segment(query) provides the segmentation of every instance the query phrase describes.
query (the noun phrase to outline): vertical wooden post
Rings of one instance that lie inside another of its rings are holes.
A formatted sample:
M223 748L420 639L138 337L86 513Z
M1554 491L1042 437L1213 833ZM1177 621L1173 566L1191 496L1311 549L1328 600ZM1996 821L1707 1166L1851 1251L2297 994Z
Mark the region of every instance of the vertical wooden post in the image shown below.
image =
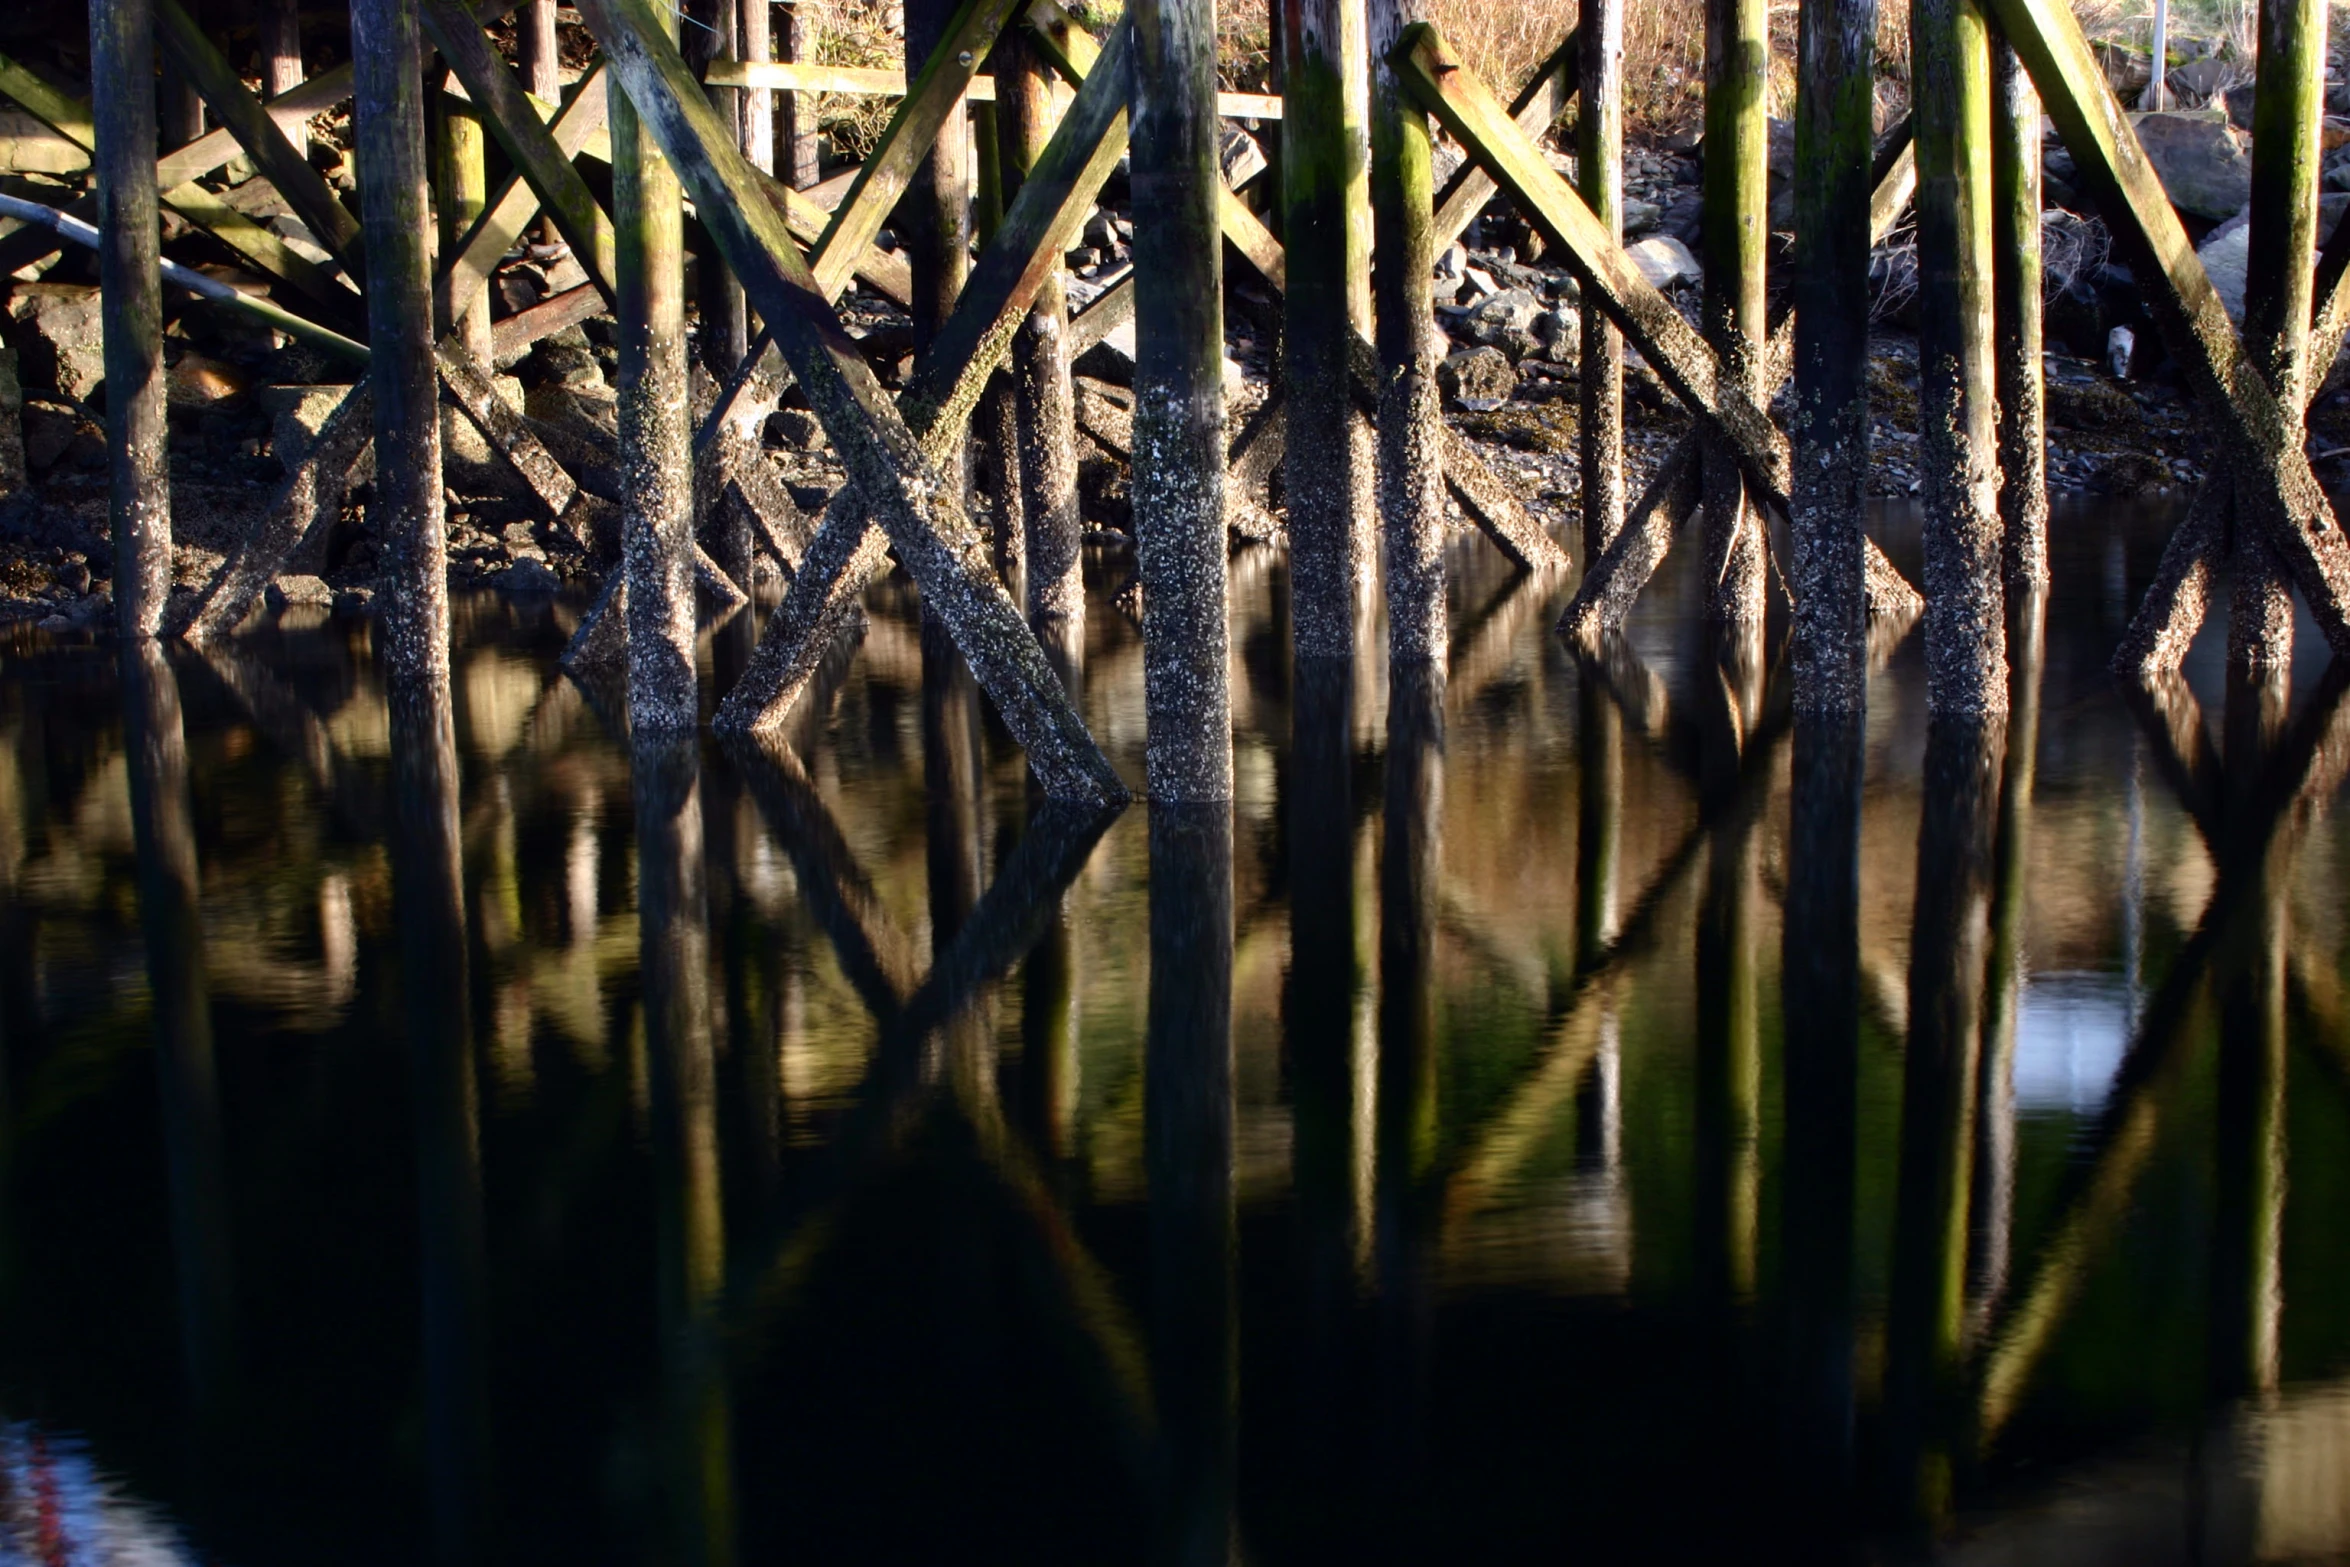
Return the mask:
M1391 665L1441 662L1447 645L1444 558L1448 510L1441 453L1442 411L1435 373L1440 351L1433 313L1432 279L1435 256L1432 147L1426 114L1403 88L1387 58L1408 23L1419 20L1417 0L1370 0L1372 176L1378 347L1380 352L1379 475Z
M158 109L160 144L166 150L175 149L198 139L205 133L206 111L204 101L192 79L180 69L177 62L167 56L163 61L159 80ZM204 8L200 0L186 8L201 23L204 19ZM94 57L92 75L98 74Z
M2150 49L2150 81L2141 102L2141 109L2160 113L2167 108L2167 62L2168 0L2153 0Z
M999 579L1016 603L1025 602L1025 499L1020 477L1016 368L991 375L975 412L972 429L980 486L988 503L992 560ZM970 128L975 176L972 209L976 248L984 253L1001 223L1007 201L1007 169L997 104L991 101L971 104ZM999 46L989 57L995 79L1001 82L1005 55ZM1018 31L1016 26L1007 28L998 41Z
M2042 116L2038 96L2013 46L1995 32L1992 40L1994 313L1998 360L1998 443L2005 582L2010 594L2046 584L2048 569L2043 366L2041 216L2042 204Z
M260 0L258 20L264 96L273 98L295 88L306 78L300 38L299 0ZM307 152L309 142L307 124L287 126L287 134L297 151Z
M793 187L803 189L816 183L821 176L819 132L812 95L786 91L778 96L783 179ZM778 58L791 63L812 63L816 48L815 25L795 0L781 0L785 7L785 25L779 39Z
M1588 571L1615 538L1623 525L1626 495L1623 465L1623 343L1619 332L1593 299L1585 298L1581 307L1579 370L1579 445L1583 501L1584 570ZM1577 186L1582 199L1613 237L1622 239L1622 184L1624 0L1580 0L1577 129Z
M1921 311L1919 337L1924 523L1925 648L1929 710L1950 715L2003 712L2007 701L2000 527L1997 501L1995 360L1993 330L1990 146L1991 92L1988 28L1978 0L1913 0L1912 43Z
M618 335L618 426L622 472L623 552L626 572L630 723L634 730L690 732L697 726L691 438L684 314L682 188L615 76L610 84L609 129L612 144Z
M738 100L744 154L755 167L772 174L776 168L774 90L762 87L743 89ZM738 0L738 58L746 62L761 63L774 59L771 7L773 0Z
M1061 269L1054 267L1040 287L1011 348L1024 531L1025 609L1033 629L1068 681L1083 655L1084 604L1073 394L1070 378L1066 297ZM1050 75L1024 28L1007 27L995 49L998 133L1003 198L1008 205L1051 137L1054 122Z
M1369 572L1373 500L1373 458L1369 436L1351 400L1348 355L1350 332L1370 333L1366 0L1279 0L1285 43L1283 162L1287 249L1311 262L1291 269L1284 296L1284 361L1290 425L1284 464L1289 533L1293 646L1299 657L1351 657Z
M523 87L531 95L549 103L561 102L560 51L557 24L558 0L524 0L517 13L516 31L519 72ZM551 217L542 219L537 228L544 243L556 243L560 237Z
M1702 256L1706 334L1722 363L1722 376L1761 405L1762 345L1767 341L1766 250L1769 239L1766 93L1770 60L1766 0L1709 0L1707 20ZM1734 454L1716 440L1703 447L1704 542L1710 618L1758 634L1764 613L1765 542L1761 512L1749 503Z
M1233 794L1228 656L1222 281L1215 19L1213 0L1132 0L1131 178L1137 219L1135 286L1137 344L1133 495L1140 575L1145 596L1146 771L1153 802L1229 801Z
M969 268L971 187L967 108L960 100L947 113L937 137L897 207L899 235L905 240L913 275L914 300L912 310L916 353L926 349L950 316ZM954 0L911 0L905 7L905 66L908 82L915 81L945 36L958 8Z
M700 323L698 344L703 365L722 385L748 352L750 334L743 290L714 243L706 243L697 258L696 292ZM698 0L687 15L699 24L686 26L680 45L688 64L700 74L713 64L732 61L738 56L738 0ZM711 85L704 90L723 123L734 129L737 146L743 145L738 88Z
M153 23L145 0L110 0L90 7L94 157L99 211L102 318L116 622L125 637L152 637L161 623L170 587L173 552L168 467L155 119Z
M1795 702L1800 712L1859 714L1865 705L1867 623L1863 520L1867 491L1870 422L1866 383L1873 137L1873 60L1878 0L1806 0L1799 17L1794 194L1796 233L1792 289L1795 311L1795 383L1790 535L1793 579Z
M2243 334L2253 363L2267 379L2286 418L2302 429L2306 378L2329 368L2307 364L2314 281L2312 257L2317 241L2319 166L2327 7L2319 0L2262 0L2254 118L2254 162ZM2289 580L2273 554L2240 525L2233 530L2229 660L2243 667L2282 666L2291 660L2293 617Z
M438 209L442 255L452 254L487 205L486 134L480 110L470 102L445 93L439 98L434 118L438 136ZM452 292L459 282L453 270L443 269L435 277L435 329L444 334L455 332L474 361L487 373L494 361L488 291L474 288L462 316L451 318Z

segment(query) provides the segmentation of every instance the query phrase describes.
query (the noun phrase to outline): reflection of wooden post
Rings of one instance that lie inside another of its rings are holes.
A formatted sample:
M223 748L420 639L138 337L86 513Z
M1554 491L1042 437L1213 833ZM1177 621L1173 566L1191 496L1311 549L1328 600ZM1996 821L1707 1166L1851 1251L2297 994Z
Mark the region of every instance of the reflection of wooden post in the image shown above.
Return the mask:
M154 36L150 7L140 0L92 5L90 26L102 309L116 620L122 635L148 638L160 627L171 580L172 544L163 359L160 235L155 155Z
M1156 801L1229 801L1233 790L1228 660L1221 228L1213 9L1184 0L1132 0L1133 71L1130 148L1137 223L1135 293L1137 343L1133 494L1139 569L1146 602L1145 655L1148 793Z
M1583 537L1585 570L1614 540L1622 525L1625 499L1622 447L1623 344L1621 335L1594 298L1581 304L1580 393L1580 448L1584 508ZM1580 102L1577 107L1578 189L1596 218L1620 241L1622 231L1623 41L1625 0L1582 0L1579 31Z
M2010 1261L2016 1150L2014 1063L2023 977L2032 800L2036 777L2037 724L2045 648L2045 586L2035 582L2016 587L2011 579L2009 638L2011 678L2008 744L2000 787L1980 1063L1968 1283L1969 1333L1979 1328L2004 1292Z
M660 1316L672 1367L664 1421L670 1505L685 1561L723 1563L732 1560L733 1516L730 1431L725 1382L701 1332L724 1287L725 1241L719 1177L716 1058L710 1024L707 864L696 737L636 730L630 759L637 839L639 934L652 1140L658 1190Z
M2306 380L2330 367L2307 364L2314 288L2311 258L2317 244L2319 168L2327 8L2321 0L2269 0L2260 7L2253 138L2255 155L2244 302L2244 345L2252 362L2266 377L2298 443L2305 424ZM2234 531L2229 648L2231 662L2250 668L2289 663L2294 633L2290 582L2274 553L2240 525Z
M2000 504L2007 590L2016 594L2047 582L2047 566L2041 226L2042 199L2042 117L2039 100L2013 46L1995 33L1992 45L1993 98L1992 149L1995 320L1998 360Z
M1233 934L1231 809L1227 802L1175 805L1154 802L1150 815L1150 975L1145 1070L1145 1165L1149 1190L1152 1290L1151 1339L1164 1460L1158 1557L1181 1567L1219 1567L1234 1559L1237 1368L1234 1299L1234 1119L1231 1002Z
M118 655L124 698L125 742L138 869L139 907L151 995L184 1357L189 1384L199 1408L214 1407L234 1369L234 1290L217 1083L200 898L201 883L185 740L177 682L161 648L149 637L125 640Z
M1930 710L1953 715L1999 713L2006 703L2001 533L1996 495L1997 478L1990 137L1992 112L1989 32L1978 0L1917 0L1912 40L1917 168L1922 450L1925 493L1925 643Z
M1989 900L2004 722L1944 718L1929 725L1909 982L1909 1037L1904 1061L1898 1207L1888 1313L1886 1379L1888 1483L1899 1492L1903 1506L1931 1519L1948 1512L1963 1334L1966 1243Z
M1578 781L1576 965L1579 970L1592 964L1614 939L1617 930L1616 885L1619 855L1622 781L1622 716L1606 691L1594 663L1584 663L1579 683L1577 745Z
M1792 652L1798 710L1858 714L1865 700L1867 614L1862 522L1866 502L1870 421L1866 386L1876 0L1816 0L1802 8L1799 24L1799 86L1796 105L1795 248L1792 282L1795 317L1794 461L1789 533L1795 608Z
M1852 1478L1854 1401L1856 1128L1858 1116L1859 938L1860 840L1865 724L1859 712L1798 705L1795 716L1782 958L1785 1120L1780 1228L1789 1374L1785 1411L1789 1482L1809 1490L1820 1514L1835 1516Z
M1370 574L1373 462L1369 435L1355 409L1349 382L1349 333L1370 331L1368 65L1364 0L1279 0L1285 47L1283 146L1285 245L1314 263L1291 270L1286 280L1283 349L1289 424L1284 470L1289 524L1293 639L1299 657L1347 657L1354 653L1358 614Z
M1443 551L1448 528L1436 367L1442 352L1433 317L1432 275L1435 257L1432 150L1426 114L1398 81L1388 57L1417 7L1416 0L1370 0L1372 192L1376 249L1377 332L1381 366L1378 425L1380 499L1391 661L1399 665L1442 659L1447 640Z
M1762 671L1751 655L1753 638L1742 625L1716 624L1715 655L1698 666L1704 714L1700 769L1701 813L1717 822L1697 924L1696 971L1697 1051L1695 1153L1699 1175L1696 1211L1699 1277L1709 1281L1711 1298L1734 1321L1735 1303L1751 1296L1754 1282L1760 1076L1754 906L1761 875L1760 792L1742 788L1747 737L1761 716Z
M1707 7L1703 226L1706 329L1724 378L1761 403L1762 349L1767 340L1766 249L1769 240L1766 94L1769 62L1768 20L1764 0L1710 0ZM1759 636L1764 609L1764 538L1761 511L1748 502L1735 454L1718 441L1706 443L1703 456L1704 534L1709 617Z
M613 164L616 307L619 327L618 406L623 482L623 548L626 576L631 727L689 733L699 725L694 659L696 624L693 572L693 513L683 274L683 196L676 176L615 77L610 86L609 123Z
M351 11L356 152L364 175L360 186L376 467L371 518L385 557L378 584L385 600L385 656L392 675L445 681L448 662L446 555L438 401L439 379L434 356L421 57L416 7L405 0L354 0Z

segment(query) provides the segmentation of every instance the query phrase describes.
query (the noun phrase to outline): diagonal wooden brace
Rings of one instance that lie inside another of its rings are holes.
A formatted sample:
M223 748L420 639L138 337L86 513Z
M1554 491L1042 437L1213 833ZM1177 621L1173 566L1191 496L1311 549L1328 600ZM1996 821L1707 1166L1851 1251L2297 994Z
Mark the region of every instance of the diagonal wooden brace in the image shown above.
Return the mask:
M1105 52L1114 63L1082 86L971 274L951 316L899 398L899 407L935 462L961 439L963 424L1045 279L1056 269L1126 145L1124 70L1128 30L1121 22ZM725 733L749 733L779 726L839 632L853 617L861 594L884 567L887 544L865 521L871 504L853 482L834 497L745 673L719 707L714 724Z
M2306 460L2300 409L2285 409L2248 357L2180 221L2070 11L2060 0L1992 0L1997 21L2021 58L2109 228L2134 256L2134 268L2161 331L2213 429L2231 476L2237 517L2249 524L2285 567L2336 654L2350 653L2350 547Z
M1620 627L1701 500L1700 442L1693 434L1680 440L1661 463L1615 539L1597 561L1587 562L1582 583L1557 623L1557 633L1593 645ZM1871 243L1881 242L1901 218L1916 185L1914 149L1905 141L1871 199ZM1924 603L1871 540L1863 539L1869 613L1914 617ZM1765 405L1774 400L1792 374L1794 323L1791 313L1776 323L1766 353L1761 389Z
M988 565L988 543L970 523L953 488L882 391L777 213L760 192L757 173L741 154L646 0L586 0L582 8L630 99L693 197L703 222L774 335L848 474L1017 740L1048 796L1080 800L1122 800L1129 793L1090 735L1039 646ZM925 85L970 47L967 15L924 73ZM986 16L1010 0L972 0L970 10Z

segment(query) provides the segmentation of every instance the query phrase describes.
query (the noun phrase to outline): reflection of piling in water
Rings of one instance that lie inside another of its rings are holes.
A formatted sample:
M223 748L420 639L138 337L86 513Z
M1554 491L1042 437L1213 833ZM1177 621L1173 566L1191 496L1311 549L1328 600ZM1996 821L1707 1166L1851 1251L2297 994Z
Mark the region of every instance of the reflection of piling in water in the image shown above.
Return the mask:
M658 1203L660 1323L673 1349L665 1421L670 1506L685 1560L715 1564L732 1559L733 1516L730 1431L726 1392L715 1354L699 1329L722 1292L725 1251L719 1180L716 1063L710 1020L707 863L696 740L640 734L630 755L637 835L639 940Z
M2029 582L2009 592L2010 718L1998 809L1979 1071L1976 1139L1972 1178L1968 1334L1977 1334L2006 1286L2011 1241L2016 1149L2014 1066L2025 960L2023 948L2032 802L2035 784L2040 692L2045 650L2045 586Z
M447 679L394 675L388 690L395 793L394 899L401 936L401 982L417 1127L428 1469L437 1544L445 1559L461 1559L475 1554L487 1492L488 1424L484 1400L486 1291L480 1172L453 704Z
M1696 935L1696 1211L1697 1271L1711 1300L1726 1304L1748 1297L1754 1284L1760 1075L1755 937L1761 849L1761 792L1741 789L1748 739L1754 732L1762 705L1762 675L1746 626L1733 622L1713 631L1714 656L1698 661L1702 717L1699 764L1703 814L1717 821Z
M1784 1407L1791 1478L1832 1516L1847 1494L1853 1457L1855 1282L1854 1266L1858 1040L1860 997L1859 928L1860 839L1865 723L1859 712L1798 708L1795 721L1782 956L1784 1031L1784 1172L1780 1225L1786 1333Z
M1231 996L1233 941L1232 828L1230 806L1153 804L1150 822L1150 975L1145 1071L1144 1160L1149 1184L1152 1273L1151 1340L1161 1423L1161 1558L1184 1567L1206 1567L1235 1560L1235 1440L1237 1372L1234 1296L1234 1119Z
M188 1379L199 1406L210 1406L233 1371L234 1291L220 1113L200 900L201 887L188 765L177 681L160 647L148 638L133 638L119 647L133 825L139 873L139 903L154 1024L183 1348Z
M1999 775L2005 740L2004 721L1939 718L1930 723L1923 781L1916 901L1912 928L1908 1042L1904 1061L1898 1202L1888 1314L1885 1400L1889 1486L1901 1507L1940 1517L1949 1506L1950 1466L1957 1418L1977 1071Z
M1578 692L1577 769L1576 955L1578 968L1589 966L1615 937L1623 761L1622 717L1593 664L1584 664Z

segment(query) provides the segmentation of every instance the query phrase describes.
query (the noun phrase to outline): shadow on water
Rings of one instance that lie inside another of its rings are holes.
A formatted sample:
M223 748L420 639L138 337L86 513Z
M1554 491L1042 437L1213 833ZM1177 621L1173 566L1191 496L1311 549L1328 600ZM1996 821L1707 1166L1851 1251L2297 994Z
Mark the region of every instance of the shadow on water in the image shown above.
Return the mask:
M630 745L622 699L555 674L572 609L463 602L447 679L387 687L364 623L283 619L203 656L18 636L0 650L0 1416L0 1549L48 1560L1261 1561L1504 1559L1575 1549L1605 1560L2306 1561L2350 1552L2350 1280L2333 1218L2350 1202L2350 846L2330 810L2350 766L2350 684L2315 654L2261 679L2230 677L2216 634L2164 685L2117 690L2103 664L2160 546L2162 519L2086 510L2059 518L2051 595L2013 608L2011 713L1998 724L1928 723L1915 638L1881 637L1865 721L1795 711L1781 642L1711 638L1678 560L1619 639L1586 658L1549 635L1564 587L1510 577L1463 543L1443 668L1289 663L1279 559L1235 560L1235 802L1085 815L1040 802L988 709L902 585L885 585L774 743ZM1115 762L1141 775L1138 634L1108 602L1054 656ZM753 615L708 628L705 681L741 666Z

